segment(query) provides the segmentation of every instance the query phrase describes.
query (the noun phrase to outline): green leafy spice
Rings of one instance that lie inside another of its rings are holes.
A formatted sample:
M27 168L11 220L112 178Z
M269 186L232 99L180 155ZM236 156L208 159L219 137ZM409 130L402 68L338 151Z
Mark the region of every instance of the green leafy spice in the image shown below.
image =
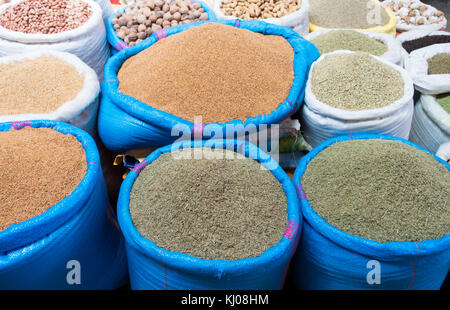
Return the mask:
M439 95L436 97L437 101L442 107L446 112L450 114L450 93L445 93L447 94L443 94Z
M321 54L328 53L336 50L340 50L363 51L378 56L382 55L388 51L387 46L382 42L372 38L365 34L352 30L332 30L316 37L311 41L319 50Z
M336 143L322 151L309 163L301 181L308 199L312 208L330 224L350 234L381 242L404 241L420 241L439 238L450 232L450 211L449 207L450 187L450 174L446 167L437 161L429 154L416 148L397 141L374 139L370 140L355 140Z
M256 161L246 158L231 151L218 150L214 151L208 148L201 149L187 149L164 154L141 171L133 186L130 196L130 212L134 225L143 236L165 249L184 253L200 258L233 260L258 256L267 249L277 244L282 237L287 223L287 199L281 185L271 172L265 169ZM195 159L195 152L203 151L203 159ZM219 155L221 159L212 159L215 155ZM187 155L186 159L179 158Z
M318 100L333 107L348 110L363 110L379 108L392 104L396 101L403 97L404 89L404 82L400 73L389 66L372 57L369 53L359 52L354 53L336 54L327 55L315 65L312 71L312 91Z

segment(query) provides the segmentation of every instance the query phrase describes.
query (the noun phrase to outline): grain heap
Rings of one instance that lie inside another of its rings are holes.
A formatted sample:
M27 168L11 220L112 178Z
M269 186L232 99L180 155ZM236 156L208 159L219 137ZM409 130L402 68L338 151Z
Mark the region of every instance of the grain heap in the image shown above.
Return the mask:
M311 23L324 28L346 28L365 29L387 24L389 20L389 16L383 8L378 4L374 2L373 7L369 7L367 0L311 0L309 15Z
M450 74L450 53L441 53L432 57L427 60L428 64L428 74Z
M207 23L167 37L125 61L118 73L120 91L137 99L153 107L175 115L187 120L193 121L195 116L203 116L203 123L225 122L237 119L244 121L247 117L270 113L280 105L288 96L293 80L293 61L294 53L290 44L281 36L264 35L250 31L216 23Z
M25 33L30 33L53 34L75 29L79 27L87 21L92 14L92 10L86 2L78 0L28 0L18 3L10 7L0 14L0 26L4 27L10 30Z
M212 150L208 148L201 148L203 158L195 159L192 149L179 150L164 154L142 170L135 182L130 194L130 212L133 223L141 235L155 243L159 247L205 259L222 259L233 260L258 256L267 249L277 244L282 237L287 223L287 201L282 186L270 171L261 168L260 163L228 150Z
M247 20L251 20L273 18L279 18L294 12L300 9L302 5L302 0L229 0L222 0L220 7L224 14L228 16L234 16L241 19Z
M354 52L356 53L334 54L326 55L322 60L316 63L312 71L311 83L312 87L311 90L318 100L330 106L341 109L354 111L380 108L392 104L403 97L404 91L404 82L401 74L397 71L366 53L362 52Z
M437 161L428 153L400 142L374 139L372 140L355 140L336 143L322 151L309 163L301 181L311 207L331 225L350 234L380 242L409 241L421 241L440 238L449 232L450 209L448 203L450 192L450 175L446 167Z
M333 30L318 36L311 40L311 41L319 50L321 54L332 52L338 50L363 51L374 55L379 56L387 52L387 46L381 41L374 39L367 35L353 30Z
M0 157L3 159L0 164L0 198L2 202L0 206L0 232L12 224L22 222L41 214L70 194L78 186L85 174L87 168L84 149L74 136L66 135L47 128L25 128L21 130L11 130L7 132L0 132Z
M130 46L137 44L151 35L155 32L161 29L179 25L191 23L197 21L206 21L209 17L202 7L200 3L193 3L189 0L176 0L171 2L162 0L138 0L136 4L132 4L126 8L124 13L119 13L111 20L118 37L123 40Z
M4 65L0 65L0 108L0 115L22 114L33 113L49 113L55 111L63 104L74 99L83 87L84 79L73 66L58 58L46 56L9 63Z

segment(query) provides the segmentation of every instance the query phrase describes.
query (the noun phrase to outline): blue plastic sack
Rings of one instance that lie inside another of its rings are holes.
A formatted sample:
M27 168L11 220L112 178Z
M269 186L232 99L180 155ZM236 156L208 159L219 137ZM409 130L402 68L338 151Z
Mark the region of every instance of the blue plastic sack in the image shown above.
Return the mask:
M284 283L284 279L290 259L295 250L301 230L301 215L299 211L299 202L293 185L290 179L273 158L260 150L254 145L238 140L204 140L202 141L183 141L158 149L149 156L139 165L128 174L121 187L118 204L118 217L120 226L125 237L129 267L130 279L132 289L280 289ZM224 260L209 260L197 258L186 254L170 251L159 247L151 241L141 236L132 222L129 210L129 196L133 185L140 171L155 160L162 154L183 148L201 147L224 148L238 152L261 163L264 167L268 168L281 183L287 198L288 223L285 234L276 246L270 248L257 257L241 259L232 261Z
M120 9L111 16L108 19L105 24L107 33L107 39L112 48L113 55L122 50L128 48L128 44L118 37L112 23L112 19L119 13L124 13L126 8L127 7ZM215 21L216 17L212 9L210 8L204 3L200 1L192 1L195 3L200 3L205 12L208 13L208 21Z
M23 222L9 226L6 230L0 232L0 289L115 289L125 284L127 280L127 264L123 237L120 232L114 213L109 204L98 153L94 140L85 132L68 124L55 121L24 121L26 122L0 123L0 133L11 130L19 130L27 125L36 128L51 128L61 133L75 136L82 145L86 153L87 171L82 181L71 194L40 215ZM80 266L80 277L70 273ZM73 284L73 280L80 280L80 284Z
M312 209L302 188L300 181L309 162L323 150L334 143L355 139L379 139L399 141L427 152L450 170L450 165L423 148L403 139L389 136L365 135L343 136L327 140L315 148L303 158L297 168L293 178L301 205L301 209L304 219L303 233L294 260L295 277L296 285L301 289L402 289L439 289L445 278L450 266L450 234L439 239L420 242L397 242L381 243L355 236L340 230L329 224ZM371 277L370 271L375 270L374 260L379 261L380 273L380 284L369 284L367 279Z
M247 118L245 123L240 120L234 120L226 123L196 124L150 106L134 98L119 92L117 73L125 61L129 58L148 48L159 40L165 37L205 23L201 22L172 27L154 34L146 40L135 46L123 50L114 56L110 58L105 68L105 78L102 84L102 98L98 120L98 129L100 137L107 148L115 152L122 152L141 148L162 146L172 143L181 136L171 136L172 129L178 129L182 133L190 132L197 136L197 132L206 139L216 136L227 137L227 128L242 128L247 125L253 125L257 128L263 124L278 124L298 110L303 100L307 76L311 65L319 56L319 52L315 46L301 37L294 31L288 28L259 21L228 20L226 21L217 21L217 23L238 27L265 34L283 36L291 45L295 53L293 64L294 68L294 79L288 97L279 107L270 114ZM236 130L237 135L242 133Z

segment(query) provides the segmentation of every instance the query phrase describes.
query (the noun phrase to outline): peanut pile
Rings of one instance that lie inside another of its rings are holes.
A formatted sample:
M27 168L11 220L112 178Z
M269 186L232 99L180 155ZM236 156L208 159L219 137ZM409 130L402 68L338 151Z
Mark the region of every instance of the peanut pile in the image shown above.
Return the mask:
M201 3L193 3L189 0L176 0L172 1L156 0L138 0L137 3L133 4L126 8L124 13L119 13L112 20L113 26L119 38L123 40L130 46L137 44L151 35L158 30L174 26L191 23L191 22L208 20L208 15L201 6Z
M394 13L396 16L398 24L411 25L423 25L436 24L442 21L444 14L442 11L437 10L430 6L426 5L421 2L417 0L400 0L392 1L386 1L386 4Z
M25 33L31 33L52 34L59 33L78 28L88 20L92 14L92 10L86 2L78 0L26 0L10 7L0 15L0 26L10 30Z
M247 20L277 18L287 15L300 9L302 4L302 0L223 0L221 3L221 10L228 16L235 16L241 19Z

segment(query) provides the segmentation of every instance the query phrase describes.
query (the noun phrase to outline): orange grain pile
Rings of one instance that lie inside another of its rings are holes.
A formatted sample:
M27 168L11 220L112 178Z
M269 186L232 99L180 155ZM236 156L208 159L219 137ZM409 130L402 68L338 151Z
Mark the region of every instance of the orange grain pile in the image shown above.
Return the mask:
M120 91L154 107L193 122L195 116L202 116L203 123L224 122L236 119L244 121L248 117L269 114L279 106L287 97L293 81L293 63L294 53L292 47L283 37L259 34L251 31L215 23L207 23L163 39L136 55L125 61L118 74Z
M79 141L73 136L60 133L51 129L43 128L26 128L17 131L12 129L7 132L0 132L0 202L0 231L4 230L12 224L25 221L41 214L70 194L78 186L85 174L87 168L84 149Z

